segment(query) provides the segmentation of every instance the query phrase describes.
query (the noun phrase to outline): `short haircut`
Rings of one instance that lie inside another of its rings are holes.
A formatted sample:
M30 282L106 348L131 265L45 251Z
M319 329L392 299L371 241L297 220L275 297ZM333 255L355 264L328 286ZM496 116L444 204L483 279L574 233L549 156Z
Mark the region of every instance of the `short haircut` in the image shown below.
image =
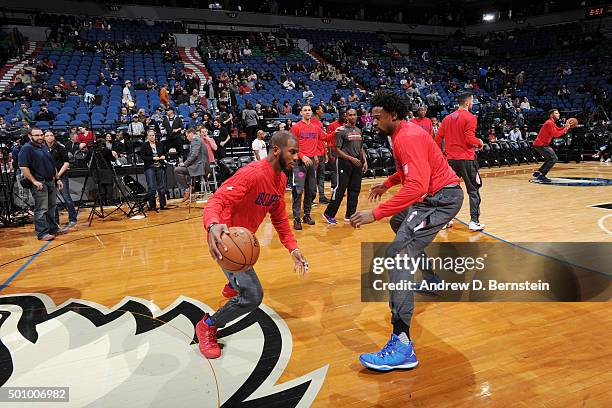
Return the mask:
M550 109L548 112L548 116L552 115L554 112L558 111L558 109Z
M32 135L32 133L34 130L38 130L42 132L44 136L44 132L42 131L43 130L37 127L31 127L29 131L29 134Z
M282 149L286 147L288 143L289 139L294 139L297 144L298 140L297 137L292 133L286 130L280 130L273 133L272 137L269 142L270 146L276 146Z
M406 115L408 110L407 105L404 99L397 94L393 92L387 91L378 91L373 97L371 101L371 107L381 107L387 112L391 113L396 112L398 119L403 120Z
M459 105L463 105L466 104L469 99L473 97L472 93L466 92L461 94L457 97L457 101Z
M187 133L191 133L195 134L196 133L194 128L191 128L191 127L187 129L186 132Z

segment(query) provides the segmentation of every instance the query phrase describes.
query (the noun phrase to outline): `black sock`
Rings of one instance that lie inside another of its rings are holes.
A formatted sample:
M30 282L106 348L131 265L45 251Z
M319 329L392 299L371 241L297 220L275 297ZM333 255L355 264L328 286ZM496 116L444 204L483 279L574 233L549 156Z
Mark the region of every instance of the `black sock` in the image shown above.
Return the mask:
M394 323L393 324L393 333L399 336L402 332L406 334L409 340L410 338L410 327L400 319Z

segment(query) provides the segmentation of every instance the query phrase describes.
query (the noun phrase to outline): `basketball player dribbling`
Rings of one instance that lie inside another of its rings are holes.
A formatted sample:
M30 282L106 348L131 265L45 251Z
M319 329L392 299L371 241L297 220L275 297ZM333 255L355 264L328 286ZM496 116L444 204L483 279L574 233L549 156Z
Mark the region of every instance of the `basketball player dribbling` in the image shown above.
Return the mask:
M370 200L379 199L392 185L401 184L400 190L388 200L380 204L372 210L359 211L350 218L351 224L356 228L393 215L391 225L396 235L386 252L387 257L393 258L401 253L413 257L424 256L424 249L432 242L436 235L460 210L463 200L463 192L459 185L459 179L444 157L430 134L417 125L403 120L408 109L405 103L396 93L378 92L372 100L372 116L375 126L382 134L391 136L397 171L383 183L372 187L370 193ZM414 301L412 289L389 291L393 330L390 340L379 352L363 354L358 358L364 366L372 369L386 371L395 369L416 367L418 363L410 336L410 325L414 307ZM414 271L407 269L389 269L389 281L395 283L412 280ZM440 277L429 270L423 270L423 277L429 283L440 282Z
M224 183L210 199L204 211L204 225L208 233L208 246L213 259L222 259L223 252L227 250L221 239L222 233L229 233L230 226L241 226L255 233L268 213L282 243L291 254L296 273L301 276L307 272L308 264L301 252L291 230L286 212L284 196L287 183L285 172L292 170L298 155L298 139L289 131L279 131L274 133L270 141L271 150L266 159L254 162L241 169ZM212 315L207 314L196 324L196 332L199 342L199 349L204 356L211 359L220 357L221 349L217 340L217 329L224 327L227 323L251 312L259 306L263 298L263 288L252 266L247 272L235 273L224 270L230 285L238 293ZM224 251L219 250L218 245L222 247Z

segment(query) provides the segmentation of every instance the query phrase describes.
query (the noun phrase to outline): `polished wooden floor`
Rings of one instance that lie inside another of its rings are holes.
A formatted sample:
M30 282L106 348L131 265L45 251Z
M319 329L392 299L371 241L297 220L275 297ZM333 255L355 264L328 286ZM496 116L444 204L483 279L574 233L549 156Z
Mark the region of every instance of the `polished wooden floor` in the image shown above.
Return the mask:
M417 303L411 331L420 365L416 370L381 374L364 369L357 360L358 354L380 348L389 337L389 309L386 304L360 302L360 242L365 241L385 241L393 238L388 223L380 222L356 230L347 225L329 226L320 221L321 206L313 210L317 224L295 234L312 269L306 278L295 277L289 255L280 243L269 221L264 222L257 234L264 248L256 269L265 289L264 303L276 311L287 324L293 337L293 352L280 382L285 382L329 364L327 375L313 407L609 407L612 400L612 309L609 303ZM90 228L82 223L78 230L49 244L0 294L43 293L59 304L71 298L92 301L110 307L129 296L152 300L162 309L183 295L216 307L224 304L220 291L226 279L209 256L199 209L189 214L184 206L168 211L150 214L145 220L95 220ZM481 221L487 224L486 232L508 241L612 242L612 212L590 206L612 201L612 187L557 187L527 183L531 167L523 166L511 171L485 170ZM5 282L43 245L35 239L32 225L0 230L0 282ZM558 164L549 176L576 176L612 178L612 166L598 163ZM440 232L436 241L493 241L495 237L470 232L457 221L453 229ZM467 200L457 218L469 221ZM359 208L372 207L365 200L364 185Z

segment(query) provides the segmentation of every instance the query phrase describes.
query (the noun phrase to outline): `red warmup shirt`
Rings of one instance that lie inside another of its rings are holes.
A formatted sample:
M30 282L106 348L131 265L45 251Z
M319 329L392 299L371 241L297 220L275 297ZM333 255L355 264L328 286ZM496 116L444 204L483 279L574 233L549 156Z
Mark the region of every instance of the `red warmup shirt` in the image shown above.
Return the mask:
M229 227L234 226L241 226L255 233L268 213L283 245L290 251L299 247L292 233L287 216L284 197L287 180L285 173L276 174L268 160L261 160L252 163L242 168L226 181L222 185L209 200L204 210L204 225L206 229L213 223L225 224Z
M79 143L87 143L91 142L96 141L96 140L95 136L91 130L90 130L86 132L88 133L78 133L76 138L76 142Z
M440 147L443 140L447 159L452 160L474 160L475 156L475 146L479 146L480 140L475 135L477 125L477 121L476 117L465 109L459 109L444 118L435 137L436 142Z
M447 185L460 183L456 174L448 164L441 151L429 134L416 124L402 121L392 136L393 151L397 172L388 177L384 184L388 188L398 184L402 184L401 188L393 197L377 206L372 212L376 220L397 214L415 203L423 200L427 195L431 196Z
M331 151L334 151L335 143L336 132L337 128L338 128L344 125L337 120L329 124L329 125L327 129L327 137L328 135L327 142L328 145L331 149Z
M426 117L422 118L423 119L416 117L410 121L416 124L422 128L427 132L433 137L433 125L430 119Z
M325 132L325 131L324 127L322 123L318 118L314 117L312 118L311 119L311 123L315 124L315 125L320 127L323 131L324 139L319 139L317 146L317 156L321 156L325 155L325 142L328 138L328 136Z
M549 146L553 138L556 138L561 136L567 132L568 128L562 127L558 127L552 118L546 121L543 125L539 132L537 137L532 144L535 146Z
M298 158L302 160L302 157L307 156L310 158L317 156L317 146L320 139L325 139L325 135L321 127L317 126L312 122L309 124L301 120L292 126L291 131L298 139L299 147Z

